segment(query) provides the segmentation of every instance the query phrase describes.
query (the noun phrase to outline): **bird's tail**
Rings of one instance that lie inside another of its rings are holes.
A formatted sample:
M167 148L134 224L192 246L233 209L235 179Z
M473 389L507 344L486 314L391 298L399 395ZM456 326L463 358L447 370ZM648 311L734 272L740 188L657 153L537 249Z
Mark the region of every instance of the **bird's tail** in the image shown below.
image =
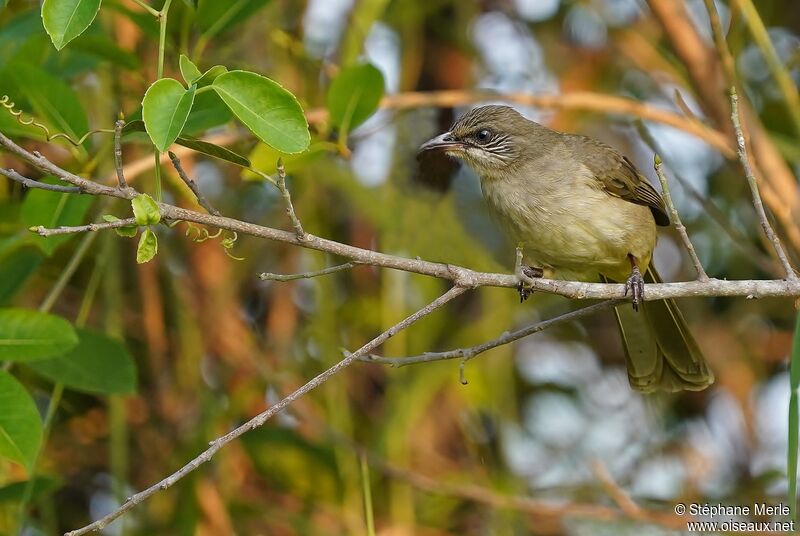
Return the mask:
M714 377L674 300L666 299L645 302L638 313L627 303L616 306L615 311L625 351L629 381L634 389L646 393L657 391L674 392L684 390L696 391L705 389L714 382ZM647 283L658 283L662 280L651 264L644 277Z

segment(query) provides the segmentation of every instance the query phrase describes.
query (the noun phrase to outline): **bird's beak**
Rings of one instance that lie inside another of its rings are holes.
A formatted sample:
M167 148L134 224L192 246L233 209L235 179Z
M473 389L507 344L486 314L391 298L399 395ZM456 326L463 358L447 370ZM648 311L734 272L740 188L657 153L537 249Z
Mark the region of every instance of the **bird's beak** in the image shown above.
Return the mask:
M447 132L429 140L420 146L419 151L421 153L431 151L443 151L448 152L452 150L462 149L464 148L464 144L456 140L451 132Z

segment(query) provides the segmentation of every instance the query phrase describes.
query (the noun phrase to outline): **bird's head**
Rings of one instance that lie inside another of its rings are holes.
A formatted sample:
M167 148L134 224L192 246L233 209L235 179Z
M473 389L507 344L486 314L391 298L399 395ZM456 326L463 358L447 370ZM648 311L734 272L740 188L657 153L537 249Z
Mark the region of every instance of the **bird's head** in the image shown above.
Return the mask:
M536 141L532 135L532 130L545 128L525 118L515 110L507 106L490 105L476 108L466 113L454 123L450 130L424 143L420 148L421 154L431 151L443 152L449 156L460 159L471 167L482 177L494 177L502 175L512 168L526 151L526 144Z

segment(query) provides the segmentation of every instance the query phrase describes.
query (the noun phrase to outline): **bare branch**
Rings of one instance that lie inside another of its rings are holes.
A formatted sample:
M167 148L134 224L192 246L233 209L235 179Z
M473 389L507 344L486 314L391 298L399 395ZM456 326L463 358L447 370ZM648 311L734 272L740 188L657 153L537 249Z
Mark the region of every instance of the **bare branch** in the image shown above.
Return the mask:
M678 212L672 200L667 179L662 169L663 162L657 153L655 159L654 168L662 187L662 191L667 208L670 212L670 218L674 226L678 232L687 250L697 272L698 280L706 282L709 278L703 267L701 262L689 237L686 229L681 220Z
M77 536L102 529L129 510L159 491L167 489L203 464L209 461L221 448L245 433L261 426L272 417L295 401L349 366L396 334L468 290L468 288L461 286L454 286L427 305L385 331L360 348L314 378L269 408L227 434L210 442L209 448L171 475L150 487L130 497L116 510L89 525L65 534L65 536Z
M478 272L459 266L402 257L356 247L308 234L301 241L295 233L262 226L227 217L202 213L164 203L157 203L163 219L174 221L186 221L325 252L364 264L416 273L449 280L461 286L469 287L488 286L516 288L520 280L517 275L509 274ZM714 296L744 296L751 298L774 296L800 296L800 279L795 278L790 280L749 280L733 281L713 279L706 281L696 281L673 283L648 284L644 300L654 300L670 298ZM82 189L84 193L131 200L138 192L132 188L123 190L96 183L80 177L60 168L42 156L28 152L0 133L0 145L36 167ZM625 297L623 284L615 284L552 280L541 278L531 279L522 274L522 278L532 289L556 294L573 299L614 299Z
M199 204L209 213L217 216L221 214L214 208L213 207L204 196L197 185L186 173L181 164L179 157L173 151L168 151L169 158L173 166L176 170L179 176L194 194Z
M293 274L279 274L266 272L262 273L257 277L264 281L271 281L286 282L301 279L308 279L326 275L350 269L361 263L353 261L315 271Z
M291 200L291 196L285 182L286 174L282 159L279 158L277 165L277 177L276 185L282 195L286 208L286 212L291 222L296 235L299 240L304 240L306 236L300 221L296 214Z
M505 345L548 328L586 316L626 301L618 299L606 301L563 314L554 318L542 321L513 332L507 332L496 338L478 345L470 347L441 352L428 352L415 356L391 358L369 354L360 359L360 361L390 365L394 367L400 367L414 364L453 359L462 359L462 364L480 354L499 346Z
M83 192L79 187L71 186L54 185L41 182L30 179L21 175L12 169L4 169L0 168L0 175L3 175L9 179L19 183L28 188L36 188L54 192L64 193L79 194Z
M121 138L122 130L125 124L124 119L119 119L115 122L114 137L114 154L115 166L119 187L123 189L127 188L127 184L124 175L122 156Z
M115 221L99 223L92 223L80 226L62 226L55 228L46 228L43 226L35 226L30 228L31 231L36 233L41 236L46 237L58 235L87 232L94 232L102 230L113 229L137 225L135 218L128 218Z
M732 110L731 117L736 135L738 156L745 173L751 192L752 200L763 230L765 234L770 241L784 269L787 280L798 280L798 277L791 265L785 252L767 217L761 198L757 182L751 166L745 143L738 103L738 97L735 87L731 87L730 96Z

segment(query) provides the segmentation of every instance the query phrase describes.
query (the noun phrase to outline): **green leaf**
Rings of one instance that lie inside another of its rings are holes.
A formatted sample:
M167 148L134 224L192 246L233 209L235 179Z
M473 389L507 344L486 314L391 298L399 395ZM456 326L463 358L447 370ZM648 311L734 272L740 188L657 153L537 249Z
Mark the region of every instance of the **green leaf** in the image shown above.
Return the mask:
M94 199L90 196L53 192L41 189L31 189L26 195L21 208L21 215L23 223L27 227L42 225L48 228L54 228L60 226L73 226L82 224L86 214ZM58 235L50 237L43 237L31 234L26 240L40 248L47 256L51 256L59 246L73 239L76 235ZM53 184L63 184L53 178L49 177L42 181Z
M30 361L52 357L69 350L77 344L78 338L71 324L61 317L31 310L6 308L0 310L0 361Z
M8 79L15 87L14 94L24 98L28 103L30 107L25 110L30 114L34 114L38 120L48 125L52 134L58 132L65 133L74 139L81 138L89 129L88 120L77 94L66 83L40 68L32 64L17 61L4 70L3 77ZM88 141L83 145L88 147ZM68 143L63 140L59 143Z
M790 393L788 435L787 466L787 473L789 484L787 500L790 507L792 521L797 521L797 495L798 441L800 434L800 411L798 411L798 388L800 388L800 310L796 315L796 322L790 360Z
M246 158L224 147L188 136L181 136L176 142L181 145L212 157L227 161L242 167L250 167L250 161Z
M212 86L238 119L243 123L261 140L279 151L287 153L298 153L306 149L311 141L306 118L300 105L294 95L272 80L252 72L242 71L230 71L217 77Z
M202 74L194 63L185 55L181 53L179 60L179 66L181 74L188 86L190 86L202 76Z
M197 23L205 37L209 38L236 25L245 20L267 4L270 0L199 0L196 15Z
M44 0L41 10L43 24L56 49L60 50L73 39L85 31L91 25L99 10L102 0Z
M157 253L158 246L157 242L157 238L155 234L152 230L148 228L141 235L137 249L137 255L136 259L137 263L142 264L148 262L154 258Z
M332 82L327 94L327 105L330 115L331 124L338 128L349 132L362 123L376 111L384 92L384 81L383 76L377 68L369 63L343 68Z
M113 229L119 236L126 237L135 237L138 231L138 227L134 225L130 225ZM103 215L102 218L107 222L114 222L121 220L115 216L111 215Z
M137 224L141 226L152 225L159 223L161 216L157 203L147 194L140 194L131 200L132 208Z
M233 116L230 110L216 92L208 91L199 94L196 98L190 114L184 127L183 134L195 135L217 126L227 123Z
M183 128L193 104L195 92L194 86L187 90L176 80L169 78L165 78L157 81L150 86L145 94L142 104L143 110L142 112L146 130L157 149L163 153L177 139Z
M200 78L196 80L196 83L198 88L206 86L212 84L217 77L229 71L226 67L222 65L215 65L207 70Z
M27 363L28 367L55 383L59 382L72 389L84 392L100 394L126 394L136 392L136 365L125 345L119 341L99 332L83 329L77 330L79 340L78 345L56 358Z
M30 471L35 460L42 438L42 425L41 418L34 402L23 386L8 372L0 370L0 428L0 456L16 461L22 464Z

